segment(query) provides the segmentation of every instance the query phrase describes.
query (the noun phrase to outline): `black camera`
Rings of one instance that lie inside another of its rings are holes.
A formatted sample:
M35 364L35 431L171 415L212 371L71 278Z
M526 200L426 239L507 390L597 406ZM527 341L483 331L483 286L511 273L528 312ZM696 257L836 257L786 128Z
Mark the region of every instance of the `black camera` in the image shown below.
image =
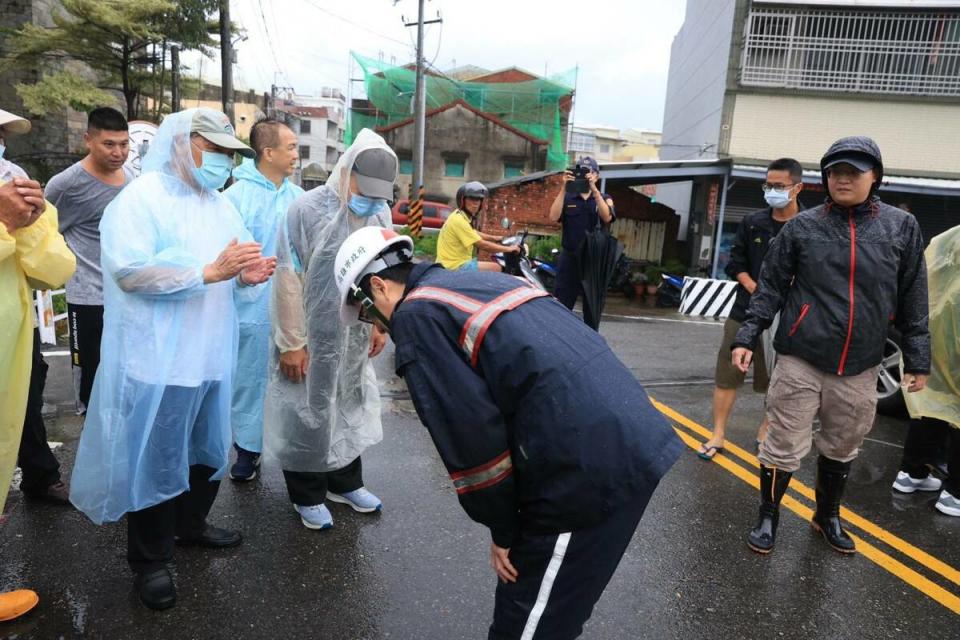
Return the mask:
M573 176L574 180L566 183L566 192L571 193L586 193L590 191L590 186L587 177L591 171L591 167L586 164L582 164L578 162L574 166L567 169Z

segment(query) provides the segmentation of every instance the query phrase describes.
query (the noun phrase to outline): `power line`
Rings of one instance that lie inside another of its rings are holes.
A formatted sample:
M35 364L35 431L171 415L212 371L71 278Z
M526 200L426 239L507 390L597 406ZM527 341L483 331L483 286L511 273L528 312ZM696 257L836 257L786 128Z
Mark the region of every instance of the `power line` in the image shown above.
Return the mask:
M339 15L325 8L318 5L312 0L303 0L313 8L341 21L379 37L407 47L408 43L403 41L370 29L364 25Z
M285 75L281 67L272 42L267 25L265 14L263 9L262 0L257 0L257 2L262 20L262 26L267 39L267 42L275 64L275 69L282 74Z

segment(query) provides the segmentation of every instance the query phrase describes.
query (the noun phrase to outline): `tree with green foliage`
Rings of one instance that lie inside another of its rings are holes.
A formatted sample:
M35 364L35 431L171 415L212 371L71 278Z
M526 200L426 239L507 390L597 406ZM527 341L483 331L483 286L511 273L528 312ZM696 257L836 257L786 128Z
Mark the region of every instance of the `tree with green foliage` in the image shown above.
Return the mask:
M18 83L17 91L29 111L39 115L68 106L82 111L110 102L108 91L115 91L123 95L128 119L139 118L143 96L154 96L154 118L158 117L165 93L166 61L168 46L176 44L184 50L198 50L207 55L216 43L212 36L216 31L216 23L210 20L220 6L217 0L62 0L62 9L52 10L53 28L28 23L12 33L7 42L7 59L0 72L15 69L40 69L41 79L35 84ZM91 79L68 68L71 60L83 63L92 73Z

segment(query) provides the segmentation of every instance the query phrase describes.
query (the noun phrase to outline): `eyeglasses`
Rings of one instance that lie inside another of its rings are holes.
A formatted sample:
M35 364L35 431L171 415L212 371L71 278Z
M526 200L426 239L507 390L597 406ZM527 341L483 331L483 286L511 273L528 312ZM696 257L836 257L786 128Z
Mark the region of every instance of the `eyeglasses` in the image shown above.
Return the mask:
M353 284L350 295L352 303L358 306L358 320L363 323L380 326L384 331L389 331L389 322L379 310L375 306L372 300L357 286Z
M780 191L790 189L798 183L784 184L764 182L762 185L762 189L764 193L774 190Z

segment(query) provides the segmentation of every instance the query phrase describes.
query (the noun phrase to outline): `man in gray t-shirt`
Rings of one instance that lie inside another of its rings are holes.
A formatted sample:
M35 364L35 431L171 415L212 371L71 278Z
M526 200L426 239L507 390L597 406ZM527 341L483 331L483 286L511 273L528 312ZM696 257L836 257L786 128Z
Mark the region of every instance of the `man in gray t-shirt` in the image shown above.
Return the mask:
M96 370L98 366L103 323L103 304L99 225L104 209L134 176L124 166L129 150L128 126L123 114L111 108L97 108L89 114L87 131L84 137L89 153L84 159L51 178L45 189L46 198L57 207L59 215L59 229L77 260L77 270L66 286L72 363L75 368L75 382L82 411L88 404Z

